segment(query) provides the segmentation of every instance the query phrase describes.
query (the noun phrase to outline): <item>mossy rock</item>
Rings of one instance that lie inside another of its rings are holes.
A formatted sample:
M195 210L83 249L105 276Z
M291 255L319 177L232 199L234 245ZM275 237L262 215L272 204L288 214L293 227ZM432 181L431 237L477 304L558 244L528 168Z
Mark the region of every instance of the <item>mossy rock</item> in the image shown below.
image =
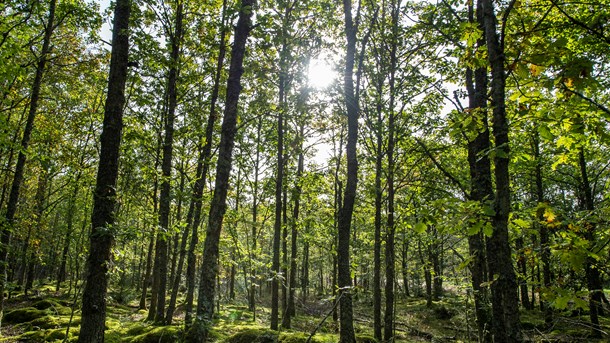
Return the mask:
M32 306L33 307L40 310L44 310L50 308L64 307L61 304L53 299L43 299L34 303Z
M297 332L299 333L284 333L280 334L278 341L278 342L283 343L306 343L310 335L305 333ZM320 343L320 340L316 339L315 335L310 342L315 343Z
M143 323L135 323L134 325L129 328L128 329L126 333L130 336L136 336L141 335L148 331L150 328L150 326L142 324Z
M356 342L359 343L378 343L378 342L374 337L366 335L357 335L356 338Z
M18 337L18 342L45 342L46 330L35 330L33 331L29 331L24 333L19 336Z
M29 325L31 325L31 327L36 327L42 329L48 329L57 328L61 326L60 321L55 317L50 315L46 315L46 316L38 318L35 319L29 322Z
M29 322L39 318L47 316L49 312L45 310L41 310L31 307L27 307L25 308L17 309L7 313L4 315L3 320L4 323L14 324L23 323Z
M124 336L122 332L114 331L106 331L104 335L104 342L107 343L121 343L123 339L123 335Z
M228 343L278 343L278 335L276 331L265 329L250 329L248 330L242 331L235 334L228 338L225 342Z
M66 330L65 328L61 328L59 329L51 330L47 330L48 333L47 333L45 338L47 342L48 341L63 340L66 336Z
M155 328L146 333L139 335L135 337L130 341L133 343L173 343L179 341L182 335L182 329L177 326L164 326Z

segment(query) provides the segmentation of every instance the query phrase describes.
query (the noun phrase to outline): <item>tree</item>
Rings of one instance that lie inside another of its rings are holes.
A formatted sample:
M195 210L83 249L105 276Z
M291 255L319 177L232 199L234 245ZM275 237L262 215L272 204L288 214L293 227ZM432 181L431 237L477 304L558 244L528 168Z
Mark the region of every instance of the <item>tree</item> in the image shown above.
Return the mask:
M241 88L241 77L243 73L243 63L246 43L252 27L251 19L253 12L253 0L242 0L238 22L236 27L227 84L226 105L224 113L218 159L216 171L215 189L210 208L208 223L204 245L203 262L201 272L197 310L197 318L190 329L187 338L187 342L206 342L214 310L215 288L216 277L218 270L219 241L225 212L229 178L232 165L232 153L236 131L238 104Z
M35 75L31 90L29 109L21 142L12 182L4 220L2 224L0 236L0 293L2 298L0 300L0 319L3 312L3 306L4 292L6 285L6 269L8 261L8 248L10 244L14 221L20 194L26 160L26 152L28 148L34 126L34 121L37 114L43 75L45 71L45 67L51 47L51 40L55 27L55 16L57 0L50 0L49 9L45 28L43 41L40 55L37 60Z
M516 277L512 263L508 232L508 221L510 210L509 152L508 123L506 114L505 93L505 69L504 35L500 38L497 31L496 17L493 2L489 0L480 0L483 14L483 25L491 74L490 86L491 90L491 104L493 111L492 129L494 140L494 172L496 189L494 202L493 231L487 242L487 250L496 252L487 256L487 262L490 276L493 281L491 285L492 301L492 332L495 340L505 342L516 342L521 341ZM505 14L505 18L510 12L510 7Z
M181 0L177 0L175 12L175 22L173 32L166 32L170 39L171 50L170 53L170 67L168 75L167 96L167 112L165 116L165 133L163 147L162 172L162 177L161 190L159 198L159 226L160 230L157 232L155 270L158 275L159 281L157 293L157 301L155 319L156 323L161 323L165 321L165 301L167 281L167 275L168 257L167 259L168 247L167 242L168 238L171 196L170 191L170 184L172 165L175 112L177 105L177 88L183 31L183 17L184 5Z
M338 219L338 244L337 248L338 266L338 276L340 319L340 343L355 343L355 337L353 322L350 258L350 233L358 179L358 166L357 153L358 127L359 107L354 89L353 73L355 60L357 26L352 16L352 5L351 0L343 0L345 23L345 34L347 41L344 74L344 94L347 111L348 128L346 149L347 169L347 178L346 185Z
M118 173L119 150L123 123L122 119L125 102L125 86L128 69L129 41L128 39L130 11L131 4L129 0L117 0L114 13L113 37L107 95L105 108L103 130L101 136L101 146L100 157L93 199L93 208L91 218L90 251L87 261L87 279L83 293L82 308L82 322L78 341L82 343L93 342L104 342L106 307L106 295L108 283L108 270L111 259L111 250L114 239L114 228L116 201L116 185Z

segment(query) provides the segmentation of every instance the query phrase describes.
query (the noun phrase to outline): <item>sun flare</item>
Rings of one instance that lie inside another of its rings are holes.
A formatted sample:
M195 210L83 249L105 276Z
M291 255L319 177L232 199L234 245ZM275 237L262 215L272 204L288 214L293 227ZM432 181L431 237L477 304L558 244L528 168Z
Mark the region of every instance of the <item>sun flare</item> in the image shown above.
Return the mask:
M309 65L308 72L308 82L311 87L318 89L323 89L327 88L330 84L334 82L336 78L336 72L329 63L328 60L321 58L316 58L311 61Z

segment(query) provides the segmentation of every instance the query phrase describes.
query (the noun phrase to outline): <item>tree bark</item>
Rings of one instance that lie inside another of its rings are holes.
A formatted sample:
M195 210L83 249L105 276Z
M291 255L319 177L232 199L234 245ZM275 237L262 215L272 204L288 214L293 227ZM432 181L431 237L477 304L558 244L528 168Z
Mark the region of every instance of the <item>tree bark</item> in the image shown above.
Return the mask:
M348 129L346 149L347 177L342 206L340 210L338 224L338 244L337 248L338 266L338 281L340 304L340 343L355 343L355 334L353 324L352 291L352 285L350 273L350 238L351 224L355 200L358 177L357 143L358 137L358 124L359 110L357 100L355 96L353 74L354 65L357 27L353 23L351 8L351 0L344 0L345 32L347 42L344 75L344 93L347 111Z
M509 149L508 124L505 105L505 75L504 64L505 60L504 49L497 32L496 16L492 0L480 0L482 4L484 29L487 46L488 58L491 69L491 103L493 110L493 134L495 146L494 168L495 182L494 216L492 221L493 229L491 237L487 241L487 250L495 253L487 255L487 262L490 278L495 281L491 283L492 302L492 331L495 341L508 342L519 342L522 338L520 328L517 287L516 278L511 257L511 249L509 244L508 221L510 210Z
M226 105L224 114L216 173L215 188L210 208L207 232L204 244L203 261L201 272L197 310L197 317L186 338L186 342L206 342L214 310L215 288L215 281L218 271L219 240L226 207L226 201L232 164L232 154L237 126L237 119L238 103L241 90L241 77L243 73L243 63L246 47L246 41L252 28L251 17L253 13L253 0L242 0L238 21L235 31L235 37L231 56L231 60L227 85Z
M115 4L112 49L103 127L101 138L101 150L95 190L93 196L93 208L92 212L89 256L87 262L88 271L82 301L82 322L78 342L83 343L104 342L106 307L106 295L109 276L108 271L111 260L111 249L114 239L114 228L116 201L116 186L121 138L123 124L122 119L125 102L125 85L127 77L127 70L129 47L128 36L129 28L130 0L117 0Z

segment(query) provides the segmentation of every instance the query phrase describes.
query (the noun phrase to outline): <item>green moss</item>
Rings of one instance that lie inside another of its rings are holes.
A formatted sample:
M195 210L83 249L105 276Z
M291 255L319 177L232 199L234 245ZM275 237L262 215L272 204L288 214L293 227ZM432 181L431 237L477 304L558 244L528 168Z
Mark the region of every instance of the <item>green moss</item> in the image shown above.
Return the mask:
M278 341L278 342L285 343L306 343L308 338L309 338L310 334L309 334L298 332L294 333L284 333L280 334ZM321 341L314 336L311 341L313 343L321 343Z
M21 342L44 342L45 340L46 331L44 330L35 330L33 331L29 331L24 333L19 336L18 337L18 341Z
M265 329L250 329L248 330L242 331L235 334L228 338L225 342L228 343L274 343L278 342L278 336L276 331Z
M356 342L359 343L378 343L378 342L374 337L366 335L357 335L356 338Z
M50 308L63 307L63 306L53 299L44 299L36 302L31 306L33 307L40 310L44 310Z
M123 336L121 332L115 331L106 331L104 335L104 342L107 343L121 343L122 341Z
M46 315L46 316L38 318L35 319L28 323L32 326L30 327L35 327L43 329L47 329L56 328L60 326L61 325L59 320L55 317L54 316Z
M182 335L182 331L180 327L176 326L164 326L155 328L146 333L137 336L130 340L133 343L173 343L178 341Z
M36 319L49 315L49 312L31 307L26 307L28 308L17 309L7 313L3 318L3 322L6 323L13 324L29 322Z
M49 330L47 330L46 338L45 336L46 341L63 340L66 336L66 329L62 328L61 329Z
M135 323L134 325L127 329L127 335L132 336L136 336L141 335L146 332L150 329L150 326L145 325L141 323Z

